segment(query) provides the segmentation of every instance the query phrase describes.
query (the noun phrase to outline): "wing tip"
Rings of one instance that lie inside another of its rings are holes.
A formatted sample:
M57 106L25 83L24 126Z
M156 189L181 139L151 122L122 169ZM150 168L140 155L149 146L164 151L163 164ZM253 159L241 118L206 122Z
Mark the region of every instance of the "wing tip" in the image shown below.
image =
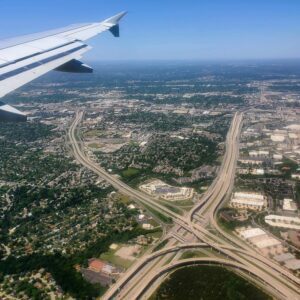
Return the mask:
M127 15L128 12L126 11L122 11L124 12L120 12L120 13L113 16L109 18L104 21L105 23L109 23L113 25L117 25L122 18L126 15Z

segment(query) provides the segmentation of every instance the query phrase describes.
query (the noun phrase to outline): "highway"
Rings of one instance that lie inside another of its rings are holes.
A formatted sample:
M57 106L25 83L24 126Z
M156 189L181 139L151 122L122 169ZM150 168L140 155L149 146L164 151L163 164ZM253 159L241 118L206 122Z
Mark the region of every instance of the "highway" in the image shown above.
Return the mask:
M139 259L108 291L102 299L140 299L147 290L148 284L165 277L157 275L157 270L163 270L167 261L161 257L172 258L169 251L171 246L175 253L196 245L203 247L209 247L221 254L230 262L230 266L249 271L253 282L267 287L267 291L279 299L299 299L298 291L300 286L300 280L290 272L268 258L261 255L245 243L229 234L219 227L216 221L216 212L222 203L230 193L233 185L239 149L239 138L243 117L243 113L236 113L232 121L226 140L226 151L217 177L200 201L186 216L176 214L147 195L128 186L114 176L108 173L89 158L81 148L76 139L76 130L83 117L83 112L78 112L68 132L68 137L71 143L74 155L77 161L97 174L111 184L122 193L147 206L171 218L177 228L173 235L178 238L168 243L167 248L159 251L157 255L147 256ZM180 255L176 255L171 261L175 268L180 266ZM185 244L187 234L192 236L196 243ZM158 273L164 275L165 271Z
M152 278L145 285L136 292L136 299L144 299L144 294L155 282L159 278L167 273L172 272L172 271L181 267L195 266L198 265L206 265L210 266L214 265L233 269L237 269L238 271L242 271L249 275L253 277L256 284L263 289L267 289L270 294L276 294L278 298L286 299L285 293L284 295L281 291L279 287L273 287L267 286L259 281L256 280L257 273L250 268L250 269L241 264L231 261L233 260L224 259L213 257L203 257L199 258L184 259L168 264L157 270L154 273L150 278ZM250 279L253 280L253 278Z

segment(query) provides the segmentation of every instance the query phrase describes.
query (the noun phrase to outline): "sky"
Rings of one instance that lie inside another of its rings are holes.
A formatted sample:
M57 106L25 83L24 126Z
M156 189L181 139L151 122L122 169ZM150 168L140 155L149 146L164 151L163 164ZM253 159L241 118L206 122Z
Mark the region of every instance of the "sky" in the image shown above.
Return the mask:
M89 42L95 48L85 55L86 61L137 60L215 60L271 59L300 58L300 0L104 0L0 0L0 39L57 28L76 23L100 21L121 11L129 11L121 26L121 39L116 39L108 32Z

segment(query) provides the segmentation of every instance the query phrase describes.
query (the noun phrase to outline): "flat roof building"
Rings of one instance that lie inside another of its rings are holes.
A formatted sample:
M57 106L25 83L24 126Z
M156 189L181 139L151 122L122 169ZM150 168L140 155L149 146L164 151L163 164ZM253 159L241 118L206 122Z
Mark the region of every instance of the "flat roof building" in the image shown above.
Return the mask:
M298 259L292 259L287 261L286 260L285 265L286 267L291 270L294 271L300 270L300 260Z
M265 222L271 226L276 227L286 228L289 229L300 230L300 218L298 217L281 216L277 215L269 215L265 217Z
M278 255L274 256L274 260L276 260L278 262L283 262L293 259L295 259L295 256L293 254L289 253L285 253Z
M141 185L140 188L143 191L149 194L154 196L164 198L162 199L173 201L186 200L191 199L194 195L194 190L193 188L181 187L177 187L171 186L167 184L160 180L154 180L154 181Z
M283 210L288 211L297 211L297 206L295 202L292 199L286 198L283 201Z
M266 232L263 230L259 228L246 228L248 229L243 229L237 230L239 235L245 240L249 243L255 247L264 255L277 255L281 254L284 250L282 243L277 239L271 236Z
M255 193L254 193L235 192L230 202L230 204L233 208L240 209L247 209L259 211L263 210L263 208L267 206L267 201L265 196L261 194Z

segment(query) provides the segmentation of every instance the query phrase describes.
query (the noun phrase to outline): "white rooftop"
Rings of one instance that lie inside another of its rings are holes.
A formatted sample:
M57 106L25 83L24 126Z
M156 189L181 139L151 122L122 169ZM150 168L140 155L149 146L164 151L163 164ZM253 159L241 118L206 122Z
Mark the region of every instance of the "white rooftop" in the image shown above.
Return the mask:
M264 200L264 195L256 193L246 192L235 192L234 195L235 198L242 198L251 199Z
M298 217L279 216L277 215L269 215L265 217L265 222L270 225L276 227L287 228L291 229L300 230L300 218Z
M244 239L248 239L254 237L262 235L265 235L266 234L262 229L258 228L250 228L252 229L247 229L243 231L240 232L240 234Z
M283 201L283 210L291 211L295 211L297 210L297 206L295 202L291 199L285 198Z
M293 259L295 259L295 256L293 254L289 253L285 253L278 255L274 256L274 260L279 261L277 262L282 262L287 261Z
M238 198L234 198L230 201L233 203L248 205L253 206L262 206L264 205L264 201L260 200L252 199L244 199Z
M285 264L285 265L288 269L295 270L299 270L300 268L300 260L298 259L290 259L292 260L288 260Z
M281 245L281 242L280 241L276 239L271 237L268 237L264 240L260 241L256 243L255 242L255 246L261 249L265 248L270 247Z

